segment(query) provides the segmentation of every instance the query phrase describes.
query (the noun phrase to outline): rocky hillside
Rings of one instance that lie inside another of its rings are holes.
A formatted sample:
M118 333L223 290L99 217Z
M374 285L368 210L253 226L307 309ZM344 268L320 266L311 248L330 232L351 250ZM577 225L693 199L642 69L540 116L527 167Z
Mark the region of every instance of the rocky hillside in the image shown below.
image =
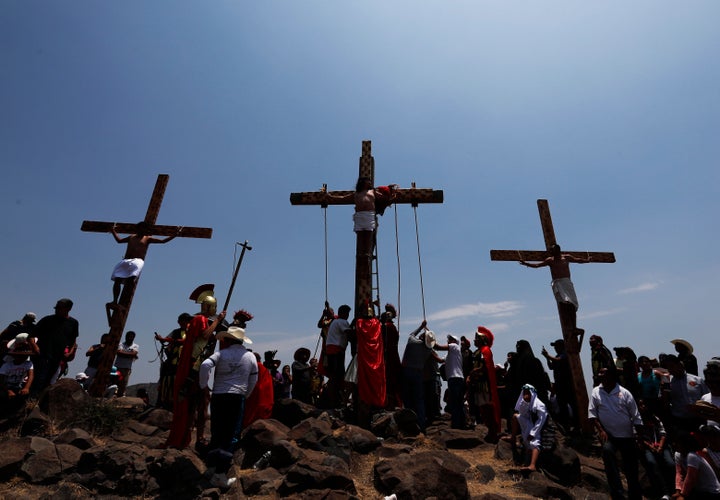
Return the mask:
M272 419L256 422L243 434L242 451L237 452L232 473L239 480L226 492L210 487L207 468L191 447L184 451L162 449L172 416L169 412L157 409L145 410L141 400L129 397L101 404L91 398L72 380L64 379L48 390L27 417L3 432L0 460L0 497L5 499L152 498L192 499L197 498L276 498L381 499L394 493L398 499L426 499L607 498L602 464L587 443L569 443L560 436L557 448L542 458L542 472L527 473L519 469L509 443L485 443L485 427L479 426L473 431L452 430L445 419L428 428L426 435L419 434L413 413L401 410L379 416L369 431L347 423L339 418L293 400L278 401ZM269 450L268 464L253 469L253 465Z

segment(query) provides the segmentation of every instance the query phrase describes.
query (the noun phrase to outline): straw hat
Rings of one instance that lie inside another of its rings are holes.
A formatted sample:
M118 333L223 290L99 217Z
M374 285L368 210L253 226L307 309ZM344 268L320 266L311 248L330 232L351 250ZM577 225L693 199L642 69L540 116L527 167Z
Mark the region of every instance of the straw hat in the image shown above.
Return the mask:
M252 344L252 340L245 335L245 329L235 326L231 326L225 331L217 333L217 339L220 340L225 338L242 342L244 344Z
M679 344L683 345L687 348L689 353L692 354L693 352L693 346L687 341L683 339L674 339L670 341L670 342L675 345Z
M430 330L426 330L424 336L425 334L424 338L425 344L427 348L431 349L436 345L436 341L435 337L434 332Z

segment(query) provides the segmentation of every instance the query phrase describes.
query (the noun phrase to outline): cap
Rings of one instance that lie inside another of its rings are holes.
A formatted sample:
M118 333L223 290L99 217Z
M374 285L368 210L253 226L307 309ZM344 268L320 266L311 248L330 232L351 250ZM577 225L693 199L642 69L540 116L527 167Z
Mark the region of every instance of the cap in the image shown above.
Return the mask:
M32 321L33 323L36 319L36 314L33 312L28 312L24 315L23 320L27 319Z
M452 334L448 334L447 337L453 339L456 343L460 343L460 340L456 335Z
M551 346L564 346L565 344L565 343L564 339L558 339L550 343Z

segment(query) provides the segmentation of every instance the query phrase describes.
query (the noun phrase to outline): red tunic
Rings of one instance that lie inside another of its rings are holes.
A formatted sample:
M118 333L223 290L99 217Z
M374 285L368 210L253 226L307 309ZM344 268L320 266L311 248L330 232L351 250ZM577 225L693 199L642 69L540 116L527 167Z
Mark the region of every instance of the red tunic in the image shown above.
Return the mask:
M246 399L242 428L245 429L253 422L260 419L266 419L271 418L274 402L274 394L273 381L271 373L262 363L258 363L258 380L251 394Z
M179 449L183 449L189 445L196 411L199 388L197 379L192 383L188 380L194 360L192 356L194 343L208 327L208 318L201 314L196 314L188 325L176 372L173 399L173 418L166 446Z
M360 400L369 405L380 407L385 406L386 392L385 365L383 354L383 346L380 321L376 318L365 319L361 318L356 320L357 344L358 376L358 388Z
M481 353L485 364L489 388L491 395L493 407L493 414L496 425L495 429L501 429L501 411L500 402L498 394L496 372L491 348L486 345L481 347Z

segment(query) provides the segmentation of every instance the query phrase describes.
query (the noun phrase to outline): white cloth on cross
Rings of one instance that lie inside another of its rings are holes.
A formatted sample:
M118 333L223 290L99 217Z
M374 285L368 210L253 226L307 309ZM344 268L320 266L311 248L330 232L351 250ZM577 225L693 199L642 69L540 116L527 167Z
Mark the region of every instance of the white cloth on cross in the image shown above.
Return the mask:
M374 231L376 227L376 217L374 211L356 211L353 216L354 226L354 232L365 231Z
M560 303L569 303L573 305L577 311L579 305L574 286L570 278L560 278L552 281L551 286L557 302Z
M111 280L120 279L124 279L132 277L139 277L144 265L144 260L139 258L134 258L130 259L124 259L115 266L111 276Z

